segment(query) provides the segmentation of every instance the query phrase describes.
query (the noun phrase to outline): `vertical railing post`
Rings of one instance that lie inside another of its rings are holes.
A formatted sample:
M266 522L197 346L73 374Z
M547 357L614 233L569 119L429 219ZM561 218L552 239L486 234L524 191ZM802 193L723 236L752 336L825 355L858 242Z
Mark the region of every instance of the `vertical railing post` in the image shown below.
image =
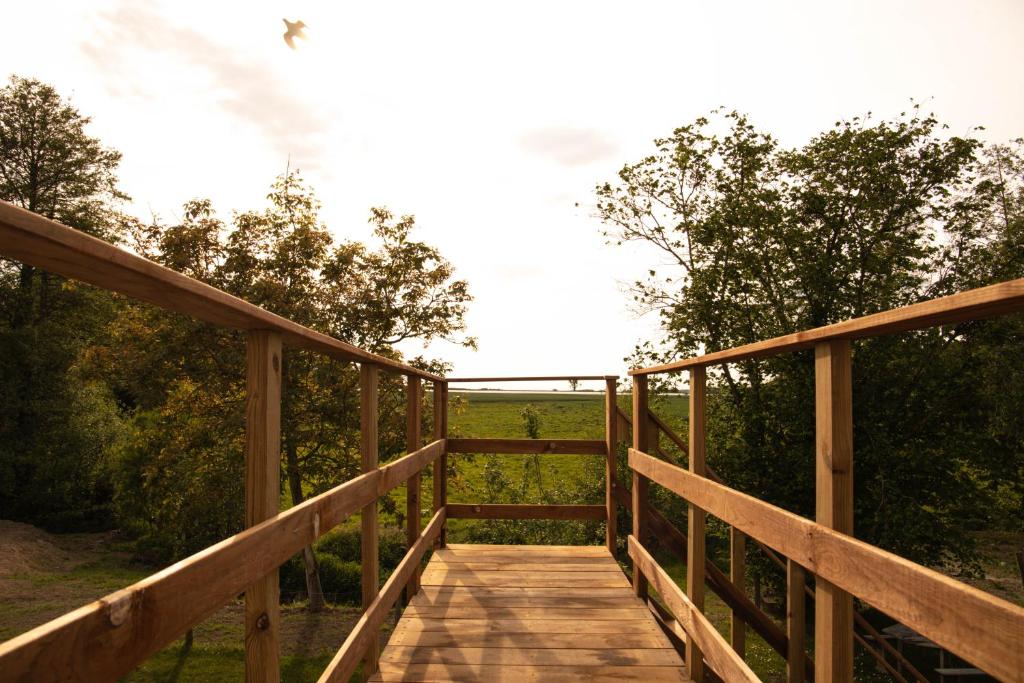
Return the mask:
M706 456L706 367L697 365L690 372L688 433L689 437L688 459L690 472L703 477L707 475ZM687 595L696 608L703 613L706 551L705 542L706 518L705 511L690 503L688 509ZM691 677L695 683L702 683L704 676L702 652L693 637L686 640L686 661Z
M648 378L644 375L633 375L632 397L633 449L647 454L649 447L648 433L650 422L647 418L649 409ZM647 528L646 511L648 497L649 481L634 470L632 474L632 509L633 535L638 543L643 544ZM634 593L642 599L646 599L648 591L648 582L634 561L633 572L633 583Z
M422 385L419 377L411 375L407 376L407 451L411 453L422 447L421 428L422 404L421 399ZM406 507L407 527L407 547L411 549L421 533L421 475L418 470L407 480L407 503ZM410 602L419 589L419 581L420 567L415 567L406 588L406 599Z
M806 581L804 568L789 558L787 564L787 635L788 639L787 662L787 683L803 683L806 679L805 656L806 603L805 586Z
M266 331L251 331L248 336L247 355L245 525L251 527L278 513L280 497L281 385L282 348L281 335ZM278 569L275 569L245 590L245 670L247 682L276 683L280 679L279 656L280 610Z
M371 363L363 363L360 367L360 422L361 444L361 468L364 473L378 469L378 397L379 369ZM362 606L364 612L372 603L379 593L379 549L377 503L376 499L361 510ZM364 677L377 672L379 653L379 637L375 634L368 644L364 658Z
M851 351L850 340L833 340L815 345L816 472L816 522L842 533L853 535L853 459ZM851 596L820 577L815 578L815 680L845 683L853 679L853 609Z
M447 382L433 381L434 409L433 434L434 440L447 439L448 421L447 405L448 401ZM447 446L444 451L435 462L433 470L433 508L434 514L447 504ZM446 544L446 530L443 526L436 542L436 547L443 548Z
M618 422L617 399L617 377L606 377L605 414L606 472L606 544L610 553L614 555L616 550L617 520L617 508L614 494L616 478L618 438L617 429Z
M745 596L746 552L746 535L734 527L730 527L729 547L730 561L730 580ZM730 616L730 645L742 658L745 654L745 643L746 623L740 614L736 610L732 610Z

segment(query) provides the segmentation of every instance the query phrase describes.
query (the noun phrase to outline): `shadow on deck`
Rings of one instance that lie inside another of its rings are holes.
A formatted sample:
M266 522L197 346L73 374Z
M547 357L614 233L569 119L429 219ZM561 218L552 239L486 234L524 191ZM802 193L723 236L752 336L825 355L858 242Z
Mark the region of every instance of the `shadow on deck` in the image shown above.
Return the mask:
M406 609L380 659L380 670L370 681L476 680L516 682L602 680L689 681L683 661L606 548L593 546L523 546L451 544L435 552L421 577L421 588Z

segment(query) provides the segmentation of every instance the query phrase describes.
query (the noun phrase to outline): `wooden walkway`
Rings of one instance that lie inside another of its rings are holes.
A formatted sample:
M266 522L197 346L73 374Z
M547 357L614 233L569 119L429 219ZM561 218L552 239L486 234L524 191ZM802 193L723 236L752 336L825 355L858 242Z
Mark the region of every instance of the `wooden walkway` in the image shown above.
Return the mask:
M452 544L434 553L421 578L421 589L406 609L380 659L380 671L370 681L512 681L516 683L611 680L690 681L683 662L646 607L634 594L628 580L604 546L520 546Z

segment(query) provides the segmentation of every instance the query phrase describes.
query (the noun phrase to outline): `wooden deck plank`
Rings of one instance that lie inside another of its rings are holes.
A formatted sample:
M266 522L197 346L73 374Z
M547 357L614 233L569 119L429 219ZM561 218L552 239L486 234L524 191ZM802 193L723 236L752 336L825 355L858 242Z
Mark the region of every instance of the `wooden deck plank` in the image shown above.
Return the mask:
M562 633L587 634L604 633L661 633L659 627L649 619L598 620L516 619L456 619L404 617L395 628L395 632L404 631L416 632L439 631L454 633L496 632L501 633L542 633L549 634Z
M527 633L467 632L419 631L404 629L393 632L389 643L395 646L420 647L469 648L563 649L588 649L601 650L638 649L666 649L671 647L662 633L615 633L611 634L589 633L583 638L581 633Z
M648 681L652 683L685 683L690 681L684 670L674 666L659 667L655 666L518 666L496 665L420 664L407 664L382 662L380 670L370 681L483 681L498 683L570 683L582 681L593 681L601 683L617 681Z
M557 555L561 554L575 556L608 557L607 549L603 546L540 545L508 545L486 544L448 544L445 549L452 553L467 552L471 554L477 554L481 552L495 552L513 554L531 553Z
M431 663L479 665L484 664L509 666L524 665L569 666L595 666L607 664L618 666L634 665L665 666L681 665L680 657L673 648L598 649L594 648L565 649L498 647L429 647L389 646L381 657L381 661L405 663Z
M388 681L543 681L690 681L678 652L652 618L648 608L634 595L629 581L606 548L599 546L509 546L453 544L436 552L422 574L421 589L405 610L381 656L380 673L371 680Z

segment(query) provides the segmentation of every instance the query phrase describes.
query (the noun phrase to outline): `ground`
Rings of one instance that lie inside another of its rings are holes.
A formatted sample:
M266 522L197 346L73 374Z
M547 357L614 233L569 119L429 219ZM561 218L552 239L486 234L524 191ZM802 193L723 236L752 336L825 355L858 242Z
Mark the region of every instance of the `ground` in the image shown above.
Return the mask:
M129 541L116 533L52 535L28 525L0 520L0 642L150 574L157 568L133 562ZM541 438L603 438L603 402L600 394L560 392L556 394L483 394L474 392L461 395L469 402L468 410L453 412L450 421L452 432L465 437L524 437L520 410L531 402L541 415ZM186 651L180 640L152 658L126 680L133 681L244 681L242 604L234 601L195 628L193 646ZM334 606L320 614L309 614L302 603L283 606L282 651L283 681L315 681L358 617L358 607ZM985 576L968 582L1005 599L1024 605L1024 591L1013 554L1024 543L1024 534L988 533L979 535ZM766 680L779 680L784 674L783 662L759 637L748 633L748 663ZM460 484L452 490L452 501L479 501L483 462L460 457ZM584 476L581 456L543 456L544 475L550 480ZM673 397L657 411L682 434L686 410L685 397ZM710 620L725 633L728 623L728 610L710 593L706 606ZM657 558L675 579L683 584L685 568L671 557ZM870 661L858 661L858 680L882 680ZM461 519L452 529L451 541L458 542L459 525L477 523ZM404 489L396 489L397 510L404 510ZM515 456L508 456L510 468L518 473ZM382 514L382 524L395 523ZM935 664L927 660L921 662L922 668Z

